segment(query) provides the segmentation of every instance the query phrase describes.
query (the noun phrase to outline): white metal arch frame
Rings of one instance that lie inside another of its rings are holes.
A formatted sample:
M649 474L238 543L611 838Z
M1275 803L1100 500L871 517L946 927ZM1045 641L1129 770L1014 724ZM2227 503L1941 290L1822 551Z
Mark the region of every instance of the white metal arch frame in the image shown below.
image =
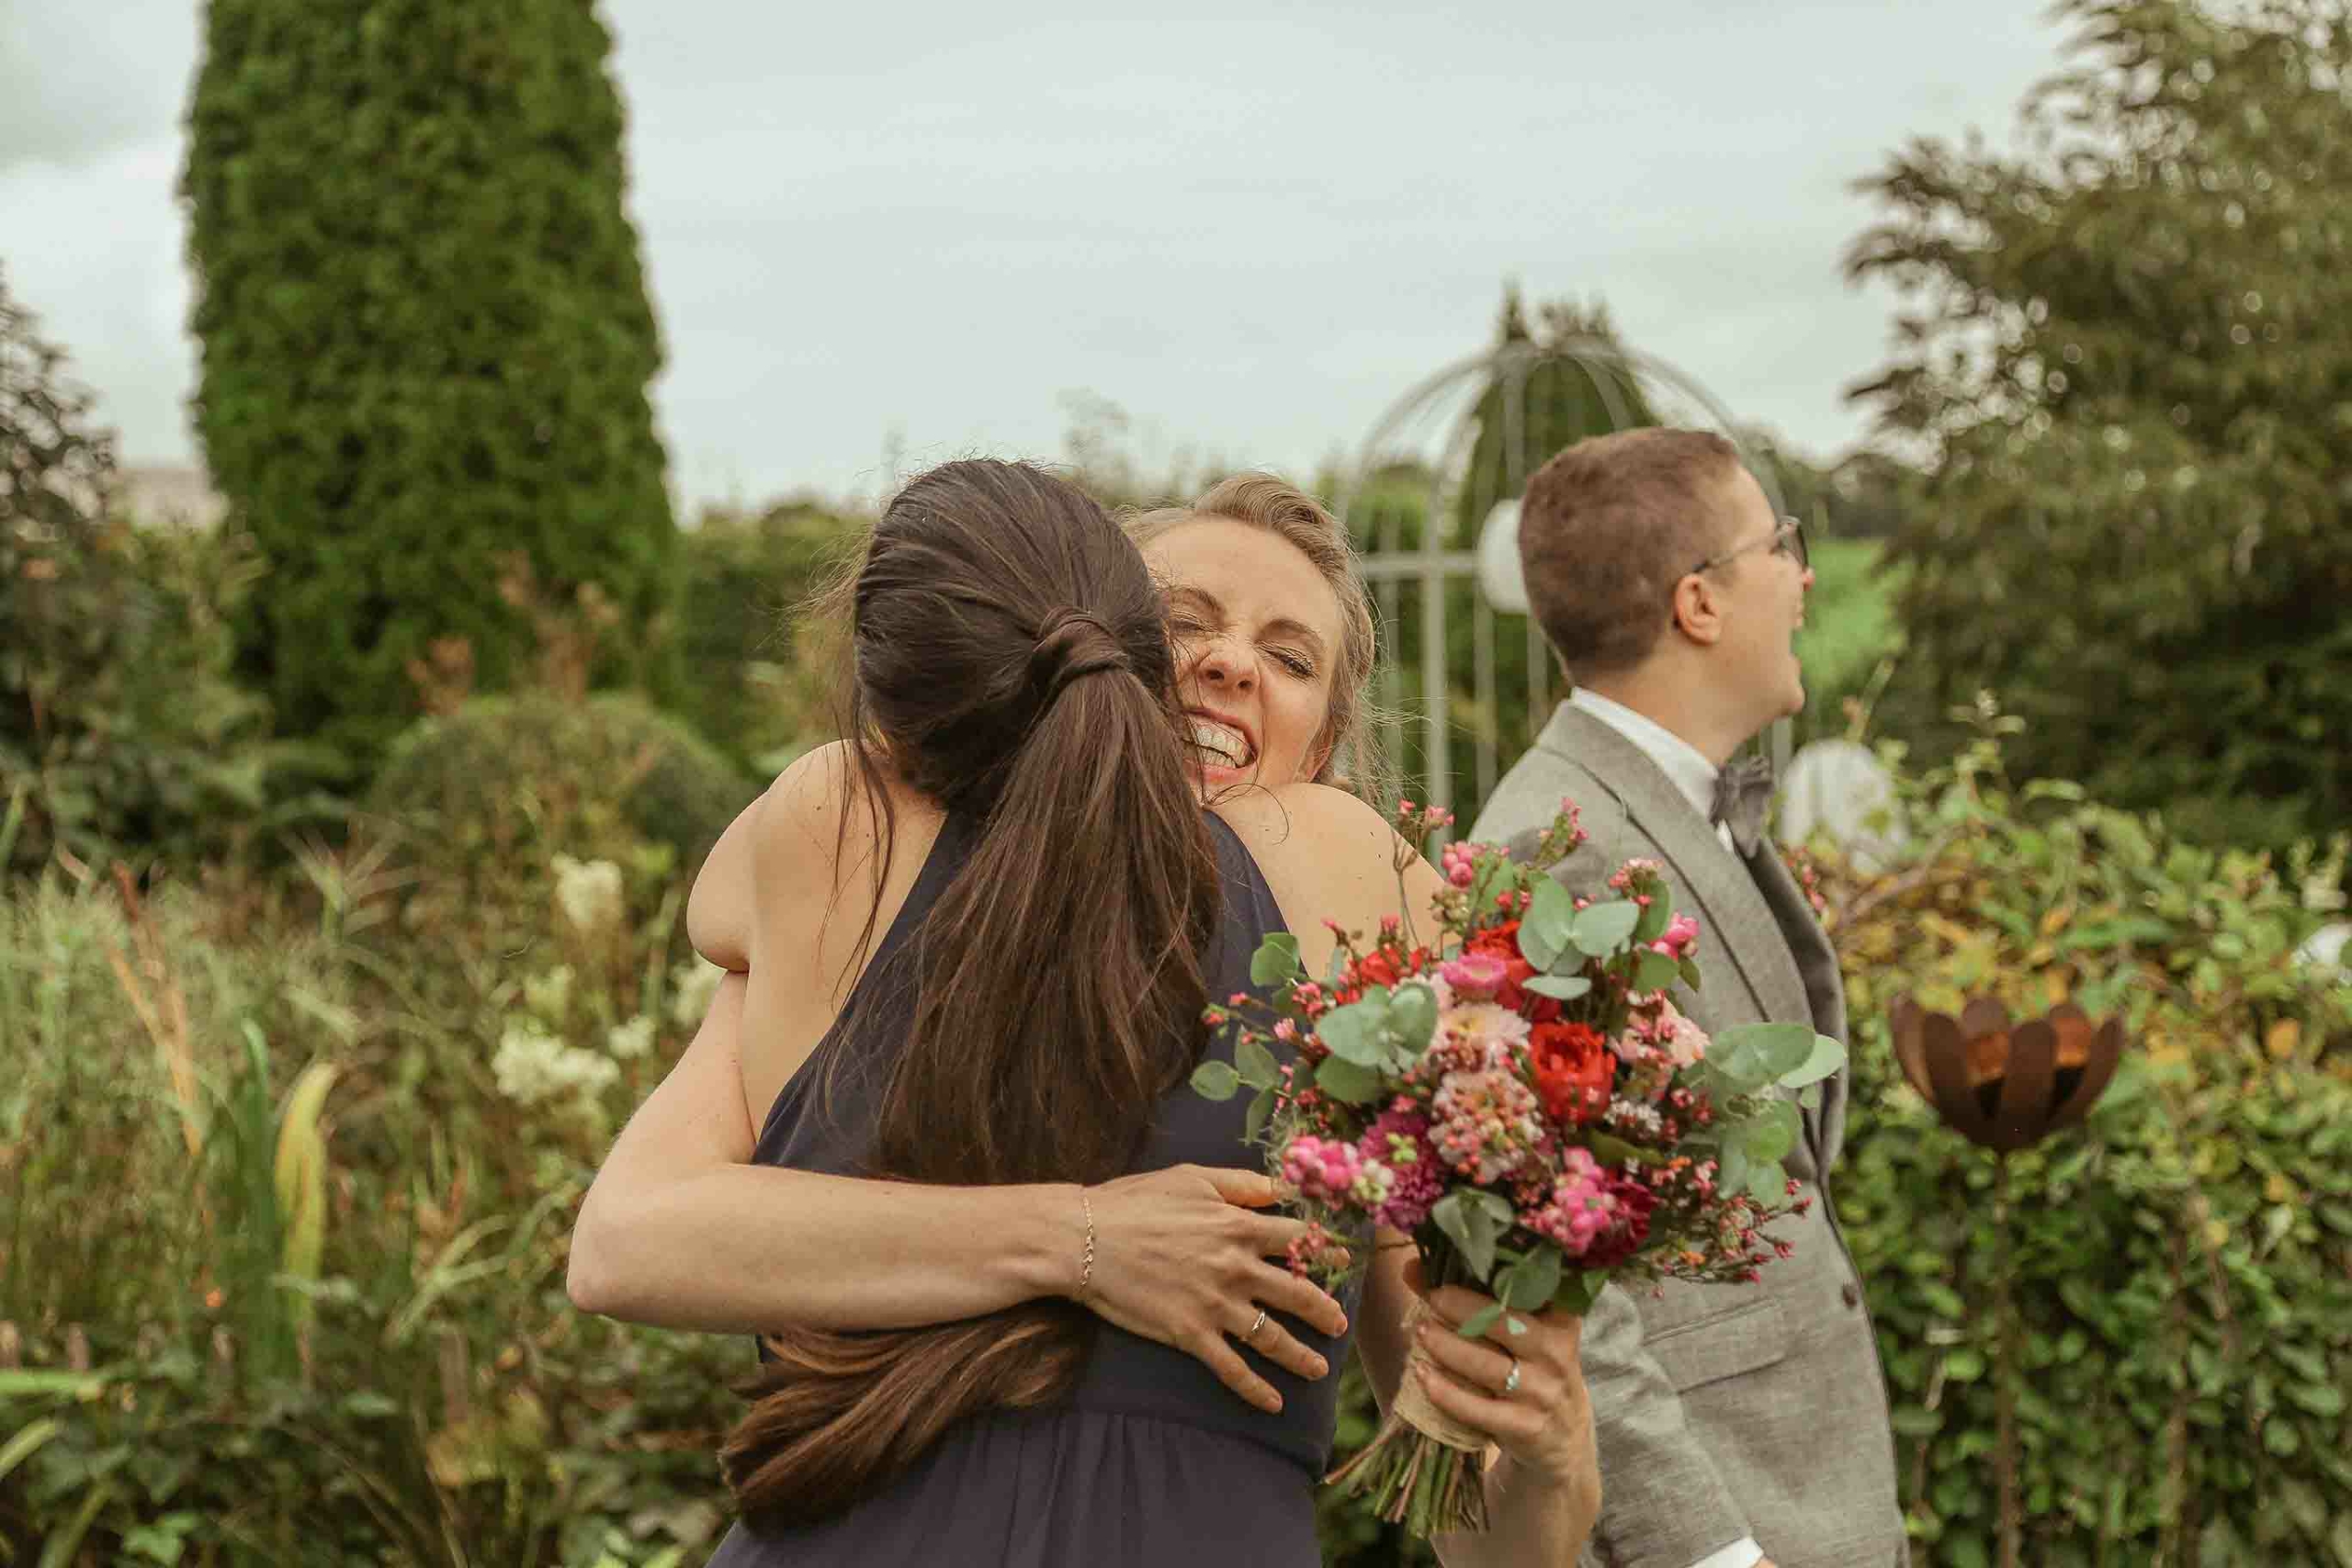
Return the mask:
M1663 423L1712 428L1732 440L1778 512L1783 506L1773 466L1744 438L1728 410L1694 378L1667 362L1603 339L1580 337L1548 344L1516 342L1455 361L1408 389L1385 414L1361 446L1337 508L1349 524L1370 478L1398 464L1419 464L1429 476L1419 547L1404 548L1395 516L1387 516L1361 565L1383 621L1384 716L1377 727L1396 776L1404 775L1404 724L1396 715L1395 639L1401 590L1410 582L1419 587L1424 765L1416 799L1450 809L1453 803L1446 590L1455 577L1469 578L1474 592L1474 692L1482 705L1495 700L1494 608L1476 581L1478 537L1449 549L1447 520L1471 476L1468 468L1481 432L1477 413L1490 389L1500 387L1504 431L1495 448L1504 468L1496 494L1516 498L1535 468L1555 454L1526 449L1525 397L1529 375L1541 363L1566 364L1584 377L1616 430L1637 423L1619 392L1622 379L1634 379ZM1549 649L1532 615L1525 626L1531 703L1540 708L1548 701ZM1491 734L1480 734L1475 750L1476 784L1480 798L1493 787L1499 761ZM1773 729L1770 744L1777 761L1786 762L1788 725Z

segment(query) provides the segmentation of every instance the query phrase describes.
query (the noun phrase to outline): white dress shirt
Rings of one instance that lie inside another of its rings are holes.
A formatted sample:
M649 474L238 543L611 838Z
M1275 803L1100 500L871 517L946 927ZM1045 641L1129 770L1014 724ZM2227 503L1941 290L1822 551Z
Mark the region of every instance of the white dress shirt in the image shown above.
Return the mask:
M1711 815L1719 769L1687 741L1645 716L1581 686L1570 694L1569 703L1613 729L1645 753L1691 804L1703 821ZM1762 1550L1753 1537L1744 1537L1700 1559L1691 1568L1753 1568L1765 1558ZM1717 833L1728 851L1734 849L1729 827L1717 823Z
M1720 769L1681 737L1633 709L1581 686L1571 692L1567 703L1604 723L1643 751L1690 803L1702 820L1710 818ZM1728 850L1734 848L1729 825L1717 823L1717 836ZM1699 1568L1720 1568L1712 1560Z

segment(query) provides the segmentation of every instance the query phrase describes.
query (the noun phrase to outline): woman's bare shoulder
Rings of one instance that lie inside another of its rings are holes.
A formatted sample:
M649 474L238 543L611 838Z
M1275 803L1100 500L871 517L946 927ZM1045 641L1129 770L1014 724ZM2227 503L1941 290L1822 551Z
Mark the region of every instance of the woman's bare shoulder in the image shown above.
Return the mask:
M836 741L813 749L794 761L726 829L706 860L690 897L687 912L689 939L703 956L733 970L747 966L752 935L763 888L836 886L844 852L860 861L871 848L866 812L853 807L864 793L855 750L845 741Z
M1304 784L1239 792L1215 803L1213 808L1232 827L1287 908L1299 897L1336 916L1365 898L1384 907L1393 903L1398 867L1414 855L1377 810L1355 795L1332 786Z
M1381 814L1359 797L1335 786L1302 783L1270 788L1237 789L1211 802L1211 807L1254 850L1295 854L1359 849L1362 852L1387 856L1397 837Z

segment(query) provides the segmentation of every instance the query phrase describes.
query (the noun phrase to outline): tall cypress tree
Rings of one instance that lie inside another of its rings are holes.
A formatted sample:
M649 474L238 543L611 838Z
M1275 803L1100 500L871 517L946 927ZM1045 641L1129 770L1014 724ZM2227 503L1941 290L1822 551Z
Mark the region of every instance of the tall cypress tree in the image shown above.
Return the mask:
M255 536L273 568L244 649L248 667L271 691L282 726L376 741L413 709L407 669L435 637L465 637L483 683L503 684L529 653L530 629L497 589L503 553L525 552L541 586L565 595L593 583L619 609L630 649L667 600L676 537L647 390L661 352L624 197L623 106L605 65L612 43L589 0L370 0L363 6L319 6L308 0L209 0L185 177L202 359L197 421L215 482Z

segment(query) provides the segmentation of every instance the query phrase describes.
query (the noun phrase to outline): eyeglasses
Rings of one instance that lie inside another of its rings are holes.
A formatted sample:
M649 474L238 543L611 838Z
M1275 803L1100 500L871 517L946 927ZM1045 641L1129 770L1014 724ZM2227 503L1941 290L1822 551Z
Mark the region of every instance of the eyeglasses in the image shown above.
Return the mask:
M1687 576L1719 566L1758 548L1765 548L1793 560L1802 570L1809 566L1808 548L1802 521L1792 516L1782 516L1773 533L1766 539L1755 541L1700 562L1683 575Z

